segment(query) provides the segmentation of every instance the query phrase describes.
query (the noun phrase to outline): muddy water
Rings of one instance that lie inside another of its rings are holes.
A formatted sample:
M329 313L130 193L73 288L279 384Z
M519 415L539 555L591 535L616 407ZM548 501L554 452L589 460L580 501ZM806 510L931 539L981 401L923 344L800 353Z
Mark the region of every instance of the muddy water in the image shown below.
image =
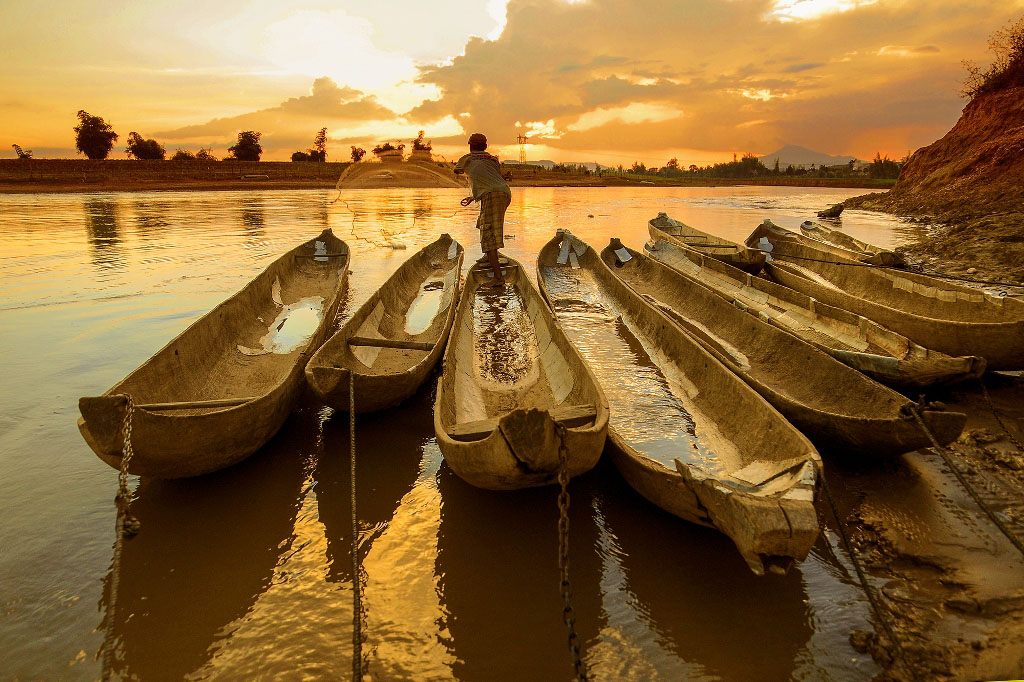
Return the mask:
M92 455L75 428L78 396L101 393L297 242L330 227L354 249L346 311L348 315L415 250L445 230L467 245L467 264L478 255L473 211L458 208L459 191L347 192L337 204L330 192L282 192L7 195L0 197L0 342L4 384L0 402L0 679L91 680L99 676L113 540L115 472ZM185 482L134 481L142 533L125 545L114 631L117 672L133 680L316 679L349 675L352 589L348 420L306 396L279 434L253 458L224 472ZM357 420L357 486L369 672L377 679L566 680L572 677L557 589L555 489L497 493L472 489L446 469L432 434L430 385L403 406ZM785 576L753 577L726 537L669 516L640 499L604 463L572 484L571 565L577 624L593 679L860 680L874 674L874 664L847 644L851 629L871 629L869 610L826 516L826 531L808 559ZM507 251L532 271L536 252L557 227L567 227L598 248L612 235L637 249L646 238L646 220L661 211L727 238L740 239L765 217L790 227L855 191L790 188L638 189L529 188L515 191L507 222ZM854 236L887 246L899 240L902 226L887 219L851 212L843 224Z

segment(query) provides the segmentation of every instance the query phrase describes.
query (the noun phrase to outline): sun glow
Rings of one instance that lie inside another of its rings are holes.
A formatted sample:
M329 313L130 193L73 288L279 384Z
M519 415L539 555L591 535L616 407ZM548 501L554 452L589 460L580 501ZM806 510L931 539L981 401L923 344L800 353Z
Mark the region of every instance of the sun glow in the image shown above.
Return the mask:
M827 15L845 12L864 6L875 4L879 0L776 0L769 17L781 22L786 22L816 19Z

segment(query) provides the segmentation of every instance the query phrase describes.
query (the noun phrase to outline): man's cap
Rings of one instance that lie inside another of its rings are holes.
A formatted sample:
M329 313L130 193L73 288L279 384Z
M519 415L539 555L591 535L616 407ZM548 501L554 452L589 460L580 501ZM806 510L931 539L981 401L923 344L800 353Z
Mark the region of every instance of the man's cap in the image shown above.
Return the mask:
M481 145L479 144L487 145L487 139L485 135L481 133L474 133L469 137L468 144L471 145Z

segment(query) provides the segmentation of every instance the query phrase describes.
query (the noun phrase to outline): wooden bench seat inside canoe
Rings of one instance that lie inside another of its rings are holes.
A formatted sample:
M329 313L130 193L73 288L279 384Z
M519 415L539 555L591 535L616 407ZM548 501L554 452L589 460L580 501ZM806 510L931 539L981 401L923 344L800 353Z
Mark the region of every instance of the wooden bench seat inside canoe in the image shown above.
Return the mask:
M549 414L554 421L566 427L580 427L591 423L597 418L597 411L595 406L591 404L584 405L567 405L549 410ZM489 435L499 426L500 417L492 417L492 418L455 425L447 434L454 440L463 442L481 439Z

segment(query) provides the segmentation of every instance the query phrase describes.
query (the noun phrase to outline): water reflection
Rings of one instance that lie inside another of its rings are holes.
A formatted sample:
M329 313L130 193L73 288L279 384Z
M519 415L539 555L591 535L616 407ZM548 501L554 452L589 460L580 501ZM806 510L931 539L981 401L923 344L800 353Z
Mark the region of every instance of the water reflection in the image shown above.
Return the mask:
M206 663L214 653L216 640L232 635L225 628L245 615L270 584L278 561L290 548L304 475L305 455L312 451L319 430L316 411L306 409L295 412L282 429L262 450L240 464L213 475L175 481L143 481L133 508L142 525L140 534L123 545L114 633L118 641L116 672L127 678L149 680L179 679ZM109 577L104 599L109 599Z
M427 391L421 391L417 396L390 410L358 416L356 430L357 462L356 467L357 505L360 533L363 537L360 553L364 556L371 550L373 540L386 530L403 497L409 493L418 477L423 445L433 434L432 420ZM324 427L324 446L315 473L319 518L324 527L327 544L327 580L351 583L350 431L348 413L337 413Z
M118 221L116 202L110 199L90 198L83 201L83 207L86 219L85 224L91 249L91 257L93 265L101 269L118 269L124 265L124 258L121 246L121 236Z
M559 588L556 486L512 491L489 491L472 487L443 465L437 477L442 500L436 567L442 606L446 609L449 645L455 657L451 670L457 680L546 680L571 678L572 666L567 646L567 631L562 619L562 599ZM582 483L586 476L572 480L570 522L570 567L577 631L584 645L595 639L601 628L600 564L596 548L597 530L590 511L592 490Z
M252 236L261 236L264 226L264 209L262 197L245 198L241 203L240 213L242 223L247 232Z
M785 576L757 576L750 572L725 535L685 522L647 503L619 478L607 478L598 508L617 550L606 557L622 575L622 587L632 595L635 609L657 634L660 645L687 664L699 666L702 679L749 680L791 680L800 655L812 635L807 597L799 570L792 570Z

